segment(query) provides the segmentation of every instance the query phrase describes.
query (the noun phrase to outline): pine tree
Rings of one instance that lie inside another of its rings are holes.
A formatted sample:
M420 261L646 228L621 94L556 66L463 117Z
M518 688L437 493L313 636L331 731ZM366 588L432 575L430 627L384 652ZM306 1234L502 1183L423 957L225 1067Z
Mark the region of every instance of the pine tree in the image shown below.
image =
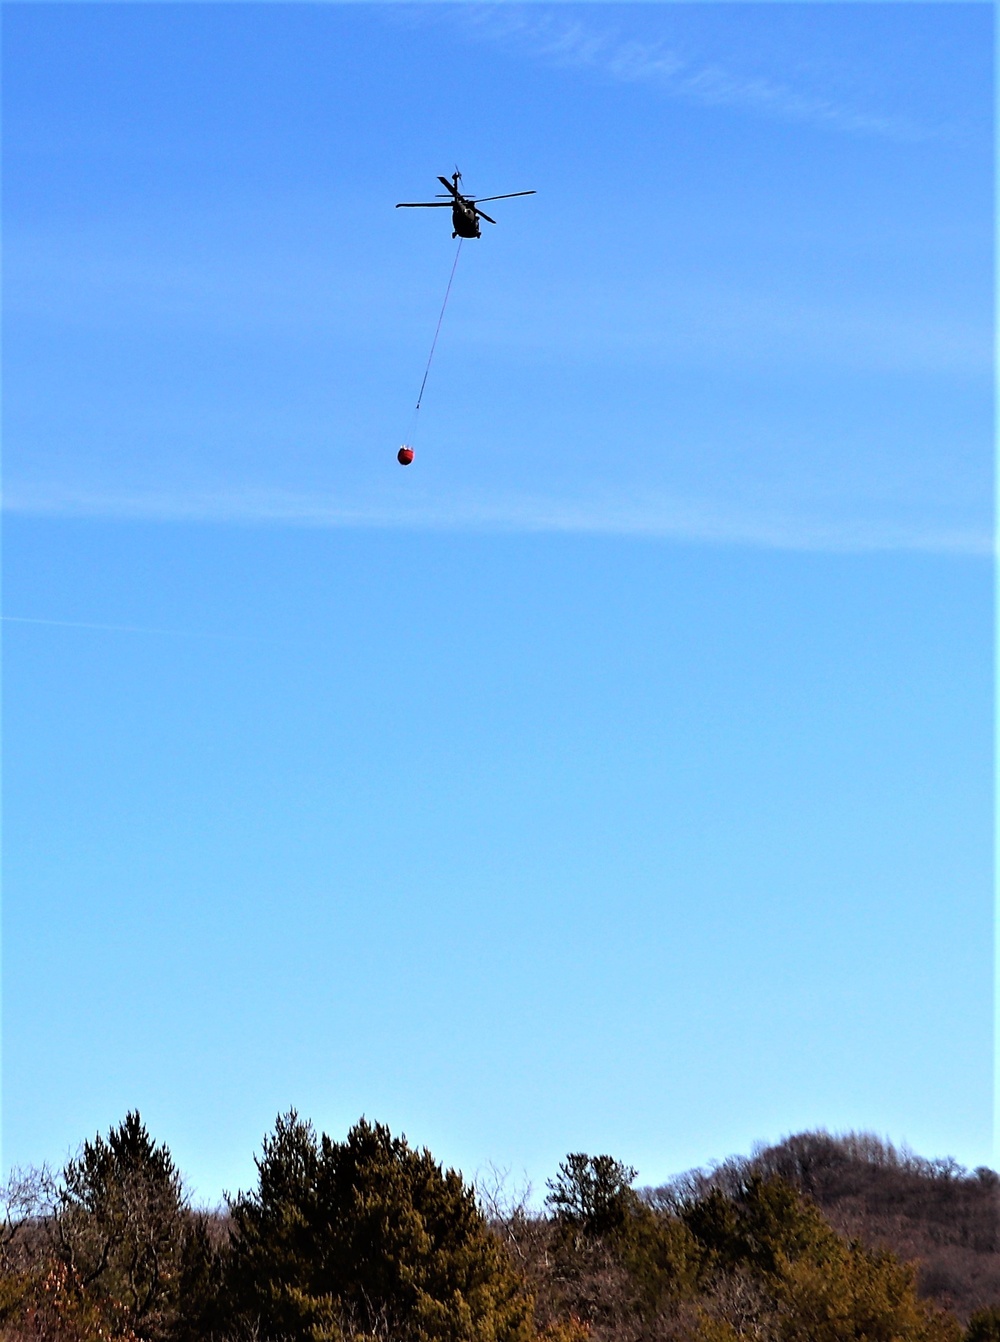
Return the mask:
M592 1237L600 1237L622 1226L636 1206L638 1198L631 1186L637 1171L609 1155L589 1156L583 1153L573 1153L560 1164L556 1179L547 1181L549 1192L545 1200L560 1221Z
M716 1188L683 1210L684 1220L701 1245L705 1318L714 1321L708 1331L731 1328L737 1337L752 1336L772 1342L960 1342L962 1332L953 1317L918 1299L914 1270L886 1251L874 1251L839 1237L814 1204L781 1178L752 1175L730 1194Z
M234 1231L232 1290L238 1314L265 1338L312 1342L333 1342L339 1338L391 1338L395 1342L526 1342L531 1334L531 1301L501 1246L484 1221L472 1193L455 1171L444 1171L426 1150L418 1151L380 1125L358 1122L341 1144L317 1134L293 1112L279 1118L258 1162L258 1190L230 1202Z
M119 1126L110 1131L106 1140L99 1135L84 1144L79 1155L68 1162L63 1172L54 1226L59 1255L69 1274L68 1281L89 1298L103 1304L120 1325L147 1339L165 1335L176 1309L187 1217L181 1178L166 1146L155 1144L137 1112L130 1112Z

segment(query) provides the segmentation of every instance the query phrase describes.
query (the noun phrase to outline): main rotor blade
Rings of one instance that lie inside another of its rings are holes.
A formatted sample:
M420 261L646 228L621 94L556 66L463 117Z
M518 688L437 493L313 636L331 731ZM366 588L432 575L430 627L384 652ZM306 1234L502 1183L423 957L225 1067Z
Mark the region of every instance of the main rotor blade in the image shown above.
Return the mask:
M446 178L439 175L438 179L453 196L458 195L457 188Z
M511 193L483 198L473 198L473 203L480 201L490 201L500 199L512 198L520 196L524 196L538 193L534 190Z
M476 207L474 207L475 211L475 214L493 224L496 224L496 221L489 216L484 212L480 210Z
M435 201L433 202L404 202L396 204L396 208L452 208L451 202L441 201Z

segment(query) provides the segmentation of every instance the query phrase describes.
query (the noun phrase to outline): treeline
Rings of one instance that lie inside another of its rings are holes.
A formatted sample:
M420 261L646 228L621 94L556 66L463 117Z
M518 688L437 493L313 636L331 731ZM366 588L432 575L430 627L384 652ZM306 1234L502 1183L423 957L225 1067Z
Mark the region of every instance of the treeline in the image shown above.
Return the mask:
M0 1251L0 1337L7 1342L512 1342L901 1342L1000 1342L1000 1310L984 1304L966 1323L918 1291L917 1270L875 1237L841 1232L821 1209L867 1196L855 1173L834 1179L844 1140L813 1133L642 1194L634 1188L635 1171L610 1156L569 1155L548 1184L544 1210L505 1194L501 1183L477 1189L384 1127L361 1121L337 1142L291 1112L279 1117L257 1160L257 1186L212 1214L190 1207L169 1149L153 1140L137 1113L85 1144L63 1169L17 1172L7 1183ZM970 1211L959 1232L993 1255ZM905 1174L907 1158L883 1149L875 1164ZM989 1181L953 1168L948 1178ZM956 1232L943 1211L935 1223ZM924 1179L945 1175L936 1165Z
M784 1179L812 1199L837 1231L870 1245L888 1247L905 1260L917 1262L919 1292L952 1310L962 1319L1000 1300L1000 1175L985 1166L969 1172L952 1159L928 1160L867 1133L836 1136L820 1131L791 1136L775 1146L759 1145L749 1158L734 1157L709 1171L693 1171L651 1196L672 1198L679 1189L687 1197L702 1195L709 1187L736 1188L751 1174Z

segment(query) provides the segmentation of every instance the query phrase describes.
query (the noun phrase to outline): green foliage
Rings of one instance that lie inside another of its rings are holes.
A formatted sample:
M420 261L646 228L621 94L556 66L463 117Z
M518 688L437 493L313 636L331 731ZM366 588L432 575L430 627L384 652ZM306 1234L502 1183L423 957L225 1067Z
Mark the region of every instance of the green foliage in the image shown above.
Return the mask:
M649 1205L637 1198L616 1171L628 1170L607 1158L600 1167L580 1156L563 1165L553 1228L553 1255L558 1274L542 1300L543 1316L561 1320L581 1319L597 1339L662 1339L666 1342L962 1342L956 1321L918 1299L913 1269L886 1252L871 1251L836 1234L815 1205L784 1180L748 1172L685 1200ZM597 1218L587 1200L598 1172L606 1174L604 1188L617 1191L611 1214ZM965 1342L1000 1342L1000 1337L982 1336Z
M644 1199L632 1189L634 1170L609 1156L569 1155L549 1187L551 1217L533 1216L523 1204L490 1228L461 1177L380 1126L362 1122L336 1143L290 1112L264 1141L255 1191L230 1200L231 1217L189 1211L170 1153L151 1139L137 1114L85 1145L57 1179L46 1170L15 1172L0 1193L0 1342L469 1342L1000 1342L1000 1307L979 1310L964 1334L955 1318L918 1298L914 1266L836 1233L813 1201L773 1171L733 1162Z
M1000 1306L992 1306L978 1310L971 1315L965 1335L965 1342L1000 1342Z
M779 1261L795 1261L808 1252L819 1253L837 1238L816 1207L783 1180L751 1175L733 1195L716 1188L684 1210L682 1219L703 1249L707 1263L726 1269L743 1266L759 1273L772 1274L778 1270Z
M80 1154L64 1167L56 1219L58 1253L76 1289L122 1316L123 1325L144 1339L164 1336L177 1305L186 1216L180 1176L166 1146L154 1143L137 1112L130 1112L117 1128L84 1144Z
M326 1283L331 1275L327 1265L331 1248L328 1235L316 1232L323 1220L319 1194L320 1154L313 1126L300 1120L294 1111L278 1118L273 1136L264 1138L262 1157L257 1160L258 1188L255 1194L241 1195L229 1204L235 1233L230 1276L234 1309L253 1326L259 1325L265 1337L285 1337L319 1342L340 1337L336 1296Z
M651 1318L665 1307L694 1296L698 1286L700 1262L697 1242L687 1226L678 1218L656 1215L638 1200L628 1218L614 1234L612 1240L618 1259L628 1274L635 1308L642 1317Z
M780 1342L960 1342L961 1330L954 1319L917 1298L912 1266L900 1263L891 1253L867 1250L858 1244L834 1240L820 1256L808 1255L784 1266L775 1291Z
M700 1256L695 1238L679 1218L657 1215L631 1187L636 1171L610 1156L590 1156L578 1153L568 1156L549 1186L548 1205L555 1211L550 1249L553 1272L541 1316L548 1329L593 1329L596 1337L631 1336L635 1329L655 1331L664 1316L675 1311L679 1302L692 1296L697 1287Z
M225 1293L225 1276L228 1257L228 1237L211 1234L212 1218L202 1212L189 1215L182 1245L178 1293L179 1307L169 1329L169 1342L202 1342L214 1336L223 1336L228 1330L227 1303Z
M396 1342L526 1342L531 1335L529 1300L501 1245L486 1225L471 1193L455 1171L443 1171L426 1150L417 1152L382 1126L359 1122L341 1144L317 1134L293 1112L278 1118L273 1136L266 1139L258 1166L258 1190L231 1201L234 1238L231 1283L237 1314L265 1338L331 1342L343 1336L392 1338Z
M0 1330L15 1324L24 1317L30 1307L37 1292L38 1274L28 1271L16 1271L7 1270L0 1277Z
M637 1171L608 1155L589 1156L582 1153L569 1154L560 1165L556 1179L547 1181L548 1193L546 1203L560 1220L590 1236L599 1237L621 1228L636 1209L638 1198L631 1186Z
M914 1270L885 1251L874 1251L839 1237L814 1205L781 1179L753 1175L731 1194L715 1189L683 1210L683 1219L703 1249L702 1271L707 1313L741 1337L749 1335L779 1342L959 1342L961 1332L955 1320L921 1301L916 1294Z

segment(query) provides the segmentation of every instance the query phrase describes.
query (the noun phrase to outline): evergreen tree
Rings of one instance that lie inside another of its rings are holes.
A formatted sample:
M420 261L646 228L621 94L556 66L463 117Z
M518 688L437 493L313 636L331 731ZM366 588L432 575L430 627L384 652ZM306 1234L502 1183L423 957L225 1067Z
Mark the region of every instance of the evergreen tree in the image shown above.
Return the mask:
M181 1177L166 1146L154 1143L137 1112L129 1112L124 1121L107 1135L85 1142L79 1155L68 1162L63 1172L54 1227L57 1237L57 1252L67 1270L69 1284L105 1307L118 1324L144 1338L158 1338L168 1331L177 1307L179 1279L187 1219Z
M682 1217L702 1248L703 1315L710 1321L707 1336L731 1329L737 1338L751 1336L771 1342L960 1342L962 1332L953 1318L918 1298L913 1267L899 1262L890 1252L872 1250L838 1236L813 1203L780 1178L752 1175L730 1194L715 1189L686 1208Z
M748 1177L734 1193L726 1193L716 1188L684 1209L683 1220L701 1245L707 1261L724 1269L744 1266L761 1273L775 1273L780 1261L794 1261L810 1250L816 1250L836 1237L815 1205L781 1178L764 1178L755 1174Z
M217 1214L199 1212L189 1214L181 1254L178 1293L179 1308L169 1330L168 1342L204 1342L211 1337L224 1336L228 1331L228 1303L225 1290L228 1255L228 1234L225 1224Z
M679 1218L658 1216L631 1187L636 1170L610 1156L573 1153L561 1163L556 1179L548 1181L547 1205L555 1212L549 1249L558 1300L549 1299L542 1318L550 1316L552 1304L564 1324L577 1323L596 1330L601 1337L632 1337L636 1328L653 1337L659 1319L696 1291L700 1256L695 1238Z
M258 1190L230 1202L234 1229L232 1292L238 1314L265 1338L312 1342L333 1342L341 1337L392 1338L394 1342L526 1342L531 1335L531 1302L498 1241L484 1221L472 1194L455 1171L443 1171L426 1150L417 1151L382 1126L359 1122L341 1144L317 1134L293 1112L279 1118L258 1162Z
M636 1170L608 1155L589 1156L582 1153L573 1153L560 1164L556 1179L547 1181L548 1193L546 1203L555 1213L558 1219L590 1236L599 1237L621 1227L636 1207L638 1198L631 1186L636 1176Z
M962 1329L953 1317L917 1297L913 1265L902 1264L889 1251L873 1251L835 1237L817 1254L805 1255L793 1263L784 1264L775 1286L775 1331L780 1342L961 1342Z

